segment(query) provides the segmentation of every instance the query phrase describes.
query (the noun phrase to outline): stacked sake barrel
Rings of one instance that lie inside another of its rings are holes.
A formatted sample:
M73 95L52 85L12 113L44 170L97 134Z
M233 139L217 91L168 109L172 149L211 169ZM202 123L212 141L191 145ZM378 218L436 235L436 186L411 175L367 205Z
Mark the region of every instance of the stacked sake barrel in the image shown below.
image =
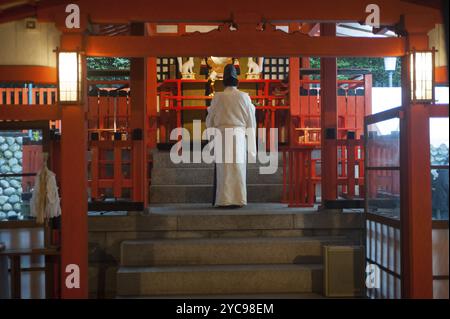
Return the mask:
M21 213L21 203L22 185L20 177L5 177L6 174L18 174L22 173L22 154L23 136L5 135L0 137L0 172L3 176L0 180L0 220L8 218L15 218Z

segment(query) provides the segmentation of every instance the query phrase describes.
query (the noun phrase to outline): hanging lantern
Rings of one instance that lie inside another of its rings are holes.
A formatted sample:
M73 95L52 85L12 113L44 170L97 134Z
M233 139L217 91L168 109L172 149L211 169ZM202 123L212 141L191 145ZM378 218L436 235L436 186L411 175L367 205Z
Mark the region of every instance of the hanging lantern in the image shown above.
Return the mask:
M60 51L57 53L58 59L58 101L63 104L82 104L82 73L81 56L79 52L64 52Z
M435 66L434 68L435 60L434 55L435 51L436 50L419 51L413 50L410 54L409 58L410 70L410 79L411 101L417 103L433 103L435 99Z

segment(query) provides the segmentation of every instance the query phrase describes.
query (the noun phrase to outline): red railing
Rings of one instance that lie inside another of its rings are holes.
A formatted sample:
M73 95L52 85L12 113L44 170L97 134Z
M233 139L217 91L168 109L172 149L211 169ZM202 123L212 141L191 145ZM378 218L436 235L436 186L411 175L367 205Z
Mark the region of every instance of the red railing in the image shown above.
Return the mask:
M340 187L339 196L351 199L358 197L364 197L364 140L349 140L340 140L336 141L338 153L338 184Z
M321 173L316 170L321 165L320 158L313 158L313 151L321 149L313 145L300 145L302 146L287 147L281 149L283 156L283 202L288 204L293 207L309 207L313 206L316 200L316 186L321 183ZM338 180L339 192L339 196L349 199L364 197L364 161L363 140L337 140L336 147L340 154L338 157L339 173Z
M389 135L379 136L375 138L369 139L368 146L368 166L372 168L369 170L371 181L368 186L368 196L371 198L376 197L378 193L383 192L390 194L400 195L400 177L399 173L400 169L400 139L398 134L393 134Z
M98 88L96 96L90 93L88 99L88 109L87 113L88 125L88 129L89 133L98 133L98 140L112 140L114 137L114 133L129 134L130 132L129 126L131 117L131 109L129 92L129 88L119 88L124 85L124 81L89 81L90 92L98 85L107 86Z
M87 114L87 122L88 126L90 158L88 162L88 182L90 190L90 197L93 202L107 198L119 200L134 200L133 193L133 187L132 168L134 161L132 156L133 152L133 142L131 138L131 103L129 86L127 81L88 81L89 91Z
M338 158L338 179L337 183L338 195L348 199L364 197L364 156L362 136L364 132L364 117L371 112L371 76L367 75L361 80L338 80L337 87L337 131L336 150ZM320 80L300 80L299 113L292 116L293 132L291 145L307 146L321 148L321 115ZM312 159L312 181L315 189L316 185L321 183L321 175L316 173L316 167L319 168L321 163L320 158Z
M337 115L338 139L346 139L349 132L353 132L357 140L364 132L364 117L371 113L371 82L367 78L371 76L367 74L363 80L339 80L337 90ZM321 115L320 80L300 80L299 114L293 117L293 122L295 126L293 130L293 144L308 145L320 145Z
M28 105L32 107L36 105L55 105L57 100L57 87L43 88L31 88L31 93L29 88L22 88L0 88L0 105L17 105L23 106ZM50 121L49 127L59 129L61 128L60 121Z
M159 84L158 90L160 119L159 124L159 140L162 142L168 142L168 132L173 128L182 126L183 112L190 111L197 111L202 110L206 111L208 102L213 98L210 96L200 94L196 95L183 94L183 90L200 91L204 91L208 80L195 80L171 79L166 80ZM241 80L240 85L244 91L250 85L250 89L256 93L250 96L257 110L257 127L273 128L277 127L282 131L279 135L280 142L286 142L288 135L288 118L287 113L289 109L289 102L286 95L277 95L275 89L281 86L281 80L276 80L263 79L259 80Z
M98 200L107 197L112 197L116 199L130 199L132 192L132 181L131 177L132 161L131 155L132 141L90 141L91 158L89 164L89 185L91 192L91 200Z
M291 207L313 207L315 200L314 163L312 159L312 155L313 147L303 146L296 147L289 147L282 149L283 159L283 202L288 204Z
M0 88L0 105L28 105L26 104L35 105L51 105L56 103L57 97L57 88L32 88L31 95L31 100L29 97L29 88Z

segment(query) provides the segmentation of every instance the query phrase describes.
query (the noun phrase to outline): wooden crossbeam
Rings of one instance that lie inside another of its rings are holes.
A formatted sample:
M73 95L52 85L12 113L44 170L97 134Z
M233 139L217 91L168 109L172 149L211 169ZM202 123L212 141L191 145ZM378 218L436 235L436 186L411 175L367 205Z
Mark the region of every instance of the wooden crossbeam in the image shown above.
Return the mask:
M113 41L109 36L87 36L86 54L90 56L100 56L113 57L117 56L128 57L167 56L299 56L345 57L370 57L401 56L405 55L405 40L401 38L358 38L326 36L318 37L310 37L301 33L287 34L281 31L248 32L214 31L204 34L197 33L183 36L157 36L153 37L131 36L116 36Z
M53 120L59 120L61 117L60 108L56 105L0 105L0 119L3 121L30 121Z
M126 4L120 0L82 0L78 2L82 11L88 12L92 23L127 23L131 21L168 23L179 22L221 22L230 21L238 15L252 16L259 16L266 21L289 22L295 21L314 22L364 22L369 14L365 11L369 2L361 0L321 1L299 0L280 0L275 3L271 1L248 0L244 1L238 0L229 0L215 6L208 0L187 1L183 0L172 0L169 5L164 1L133 0L129 0ZM382 25L394 25L400 21L400 17L405 14L414 14L435 15L438 19L441 13L434 8L408 3L398 0L379 0L375 2L381 10L380 21ZM63 11L59 13L64 15Z

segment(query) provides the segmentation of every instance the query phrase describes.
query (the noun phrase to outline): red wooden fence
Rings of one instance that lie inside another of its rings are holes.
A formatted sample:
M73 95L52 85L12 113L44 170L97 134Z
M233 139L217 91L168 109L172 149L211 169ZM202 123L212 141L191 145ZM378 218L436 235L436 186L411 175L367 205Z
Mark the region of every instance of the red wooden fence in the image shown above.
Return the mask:
M313 207L315 200L315 184L313 180L314 176L313 175L314 171L313 166L312 155L313 147L303 146L296 147L289 147L282 149L283 159L283 202L288 204L291 207Z
M91 158L89 164L89 185L91 192L91 200L98 200L107 197L112 197L118 199L130 199L130 195L132 191L131 167L132 163L131 153L132 141L90 141Z

